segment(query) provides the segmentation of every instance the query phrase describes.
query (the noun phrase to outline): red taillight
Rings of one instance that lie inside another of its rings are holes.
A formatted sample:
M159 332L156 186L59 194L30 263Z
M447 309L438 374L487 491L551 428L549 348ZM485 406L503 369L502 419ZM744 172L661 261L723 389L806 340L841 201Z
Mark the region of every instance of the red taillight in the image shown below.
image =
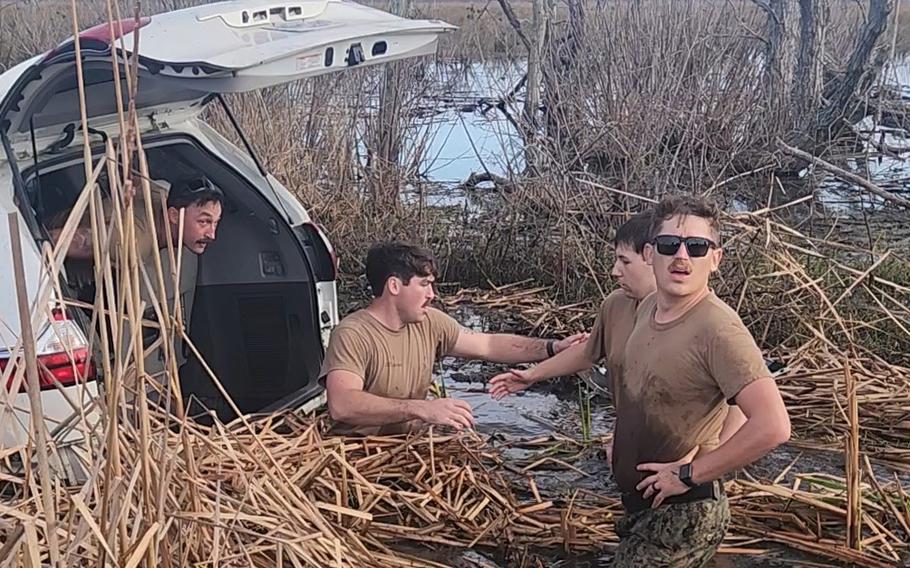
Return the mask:
M42 391L56 388L55 382L64 387L75 385L76 383L95 379L95 370L93 364L89 361L87 348L80 348L72 351L72 360L68 353L55 353L38 356L39 382ZM0 373L8 366L8 359L0 359ZM8 389L12 387L14 372L11 372L7 385ZM23 380L20 392L25 392L27 383Z
M333 266L336 279L339 271L339 261L338 257L333 248L329 248L329 252L331 257Z
M51 320L36 340L38 371L41 390L55 389L57 385L67 387L77 383L95 379L95 369L90 360L89 353L84 335L74 321L67 318L66 313L62 307L56 306L51 309ZM0 358L0 373L9 365L9 358ZM7 384L7 389L11 388L15 372L11 372ZM23 379L19 392L24 392L27 384Z
M39 367L39 377L42 390L54 387L54 381L59 382L63 386L68 386L94 378L94 369L89 359L87 349L82 348L72 351L72 360L68 353L58 353L40 356L38 357Z
M113 29L114 35L112 39L111 34L111 25L107 23L97 25L84 31L79 34L80 39L93 40L99 41L110 44L112 40L116 40L123 36L132 32L136 29L145 26L151 21L151 17L141 17L138 22L134 19L124 19L113 22Z
M150 23L151 17L141 17L138 22L134 19L125 19L113 22L113 36L110 23L100 24L79 33L80 47L83 50L89 49L99 51L107 51L116 40ZM42 61L46 63L59 54L74 51L74 39L69 39L48 52L44 57Z
M315 225L318 232L320 236L323 240L330 255L332 262L336 279L339 271L339 259L335 251L328 238L324 229L319 225Z

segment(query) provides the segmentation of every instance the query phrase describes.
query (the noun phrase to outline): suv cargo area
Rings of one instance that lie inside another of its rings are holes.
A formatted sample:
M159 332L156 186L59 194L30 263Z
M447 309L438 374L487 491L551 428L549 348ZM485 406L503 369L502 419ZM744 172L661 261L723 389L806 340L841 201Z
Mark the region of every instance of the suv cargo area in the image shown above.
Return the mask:
M193 343L243 414L273 408L284 399L300 401L316 395L321 388L317 381L323 353L314 269L333 263L317 232L306 226L291 228L286 217L233 168L217 158L188 136L150 137L145 146L151 179L171 181L203 173L223 190L226 199L215 242L198 259L198 272L188 329ZM85 182L81 152L38 165L24 172L28 196L41 222L72 207ZM191 400L188 413L206 419L206 408L216 411L222 420L232 419L234 414L218 392L204 366L185 345L186 363L179 369L184 396ZM71 296L91 302L94 297L94 281L82 278L67 277ZM91 273L70 260L66 262L69 275Z

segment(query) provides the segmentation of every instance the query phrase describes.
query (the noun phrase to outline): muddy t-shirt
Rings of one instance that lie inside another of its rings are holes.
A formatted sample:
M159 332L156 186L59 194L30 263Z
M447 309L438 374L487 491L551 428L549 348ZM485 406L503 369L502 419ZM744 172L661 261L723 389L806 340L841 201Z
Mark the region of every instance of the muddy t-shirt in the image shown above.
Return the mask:
M611 394L616 393L617 384L622 378L622 360L626 344L634 326L635 320L635 315L639 302L625 294L622 290L615 290L602 302L589 338L586 343L585 352L586 357L593 363L604 360L608 369L610 390Z
M615 394L617 411L613 459L614 476L621 491L633 493L637 484L648 474L636 470L638 464L649 462L667 463L680 459L697 445L701 454L712 451L719 445L719 437L730 401L747 385L757 379L769 376L760 351L751 335L735 312L712 292L680 318L664 324L655 322L656 294L645 298L637 311L635 325L626 345L623 361L623 378Z
M389 329L364 310L360 310L346 317L332 333L321 375L338 370L351 372L364 380L364 391L381 397L403 399L425 399L432 381L432 371L435 361L451 352L459 336L461 327L453 318L438 310L431 308L421 322L410 324L399 330ZM337 422L333 425L332 433L340 435L388 435L405 433L422 426L419 421L414 420L381 426L358 426Z

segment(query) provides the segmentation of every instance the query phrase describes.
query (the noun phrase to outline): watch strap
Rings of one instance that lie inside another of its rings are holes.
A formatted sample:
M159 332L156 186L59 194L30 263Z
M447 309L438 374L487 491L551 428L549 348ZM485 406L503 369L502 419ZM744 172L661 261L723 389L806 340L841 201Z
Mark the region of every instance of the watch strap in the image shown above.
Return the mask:
M549 339L546 343L546 350L549 357L553 357L555 354L555 340L551 339Z

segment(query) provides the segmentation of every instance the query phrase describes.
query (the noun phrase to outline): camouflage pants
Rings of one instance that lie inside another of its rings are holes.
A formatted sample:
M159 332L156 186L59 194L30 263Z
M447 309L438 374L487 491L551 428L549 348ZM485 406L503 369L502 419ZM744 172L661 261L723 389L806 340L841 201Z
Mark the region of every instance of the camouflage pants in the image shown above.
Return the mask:
M723 539L730 521L730 512L726 496L722 495L717 499L706 499L689 503L671 504L630 514L616 521L616 531L621 540L614 559L614 566L618 568L660 567L675 568L702 568L712 558Z

